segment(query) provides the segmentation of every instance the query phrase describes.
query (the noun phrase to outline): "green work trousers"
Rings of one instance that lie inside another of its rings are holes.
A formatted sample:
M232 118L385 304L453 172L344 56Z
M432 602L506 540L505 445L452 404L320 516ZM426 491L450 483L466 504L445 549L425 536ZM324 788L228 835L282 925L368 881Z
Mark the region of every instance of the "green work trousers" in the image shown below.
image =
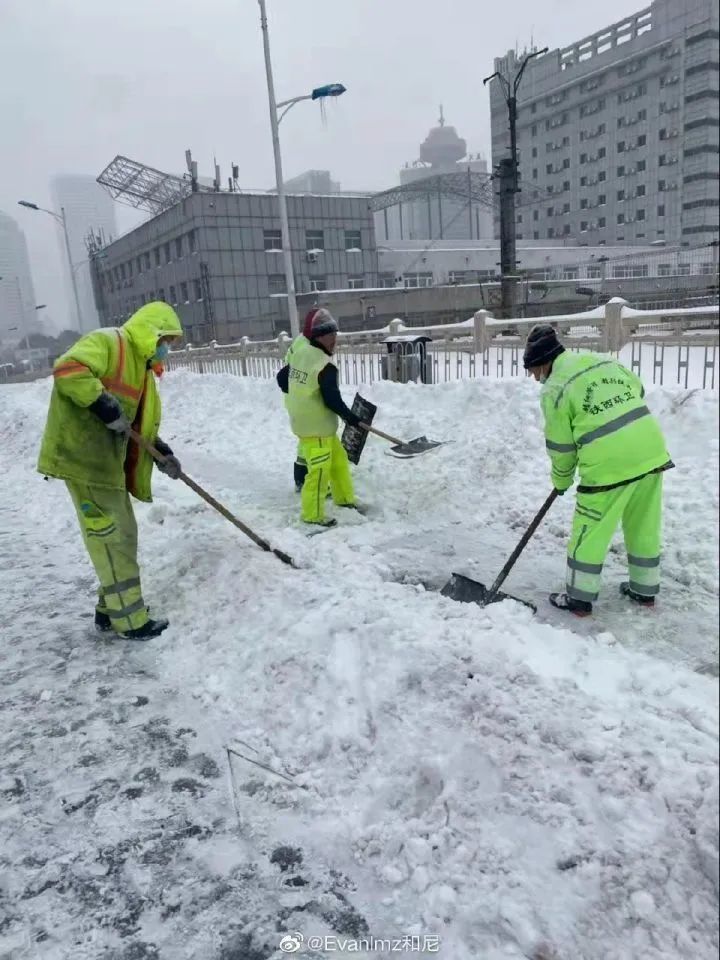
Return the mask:
M628 560L630 589L639 595L651 597L659 593L662 504L662 473L652 473L634 482L608 491L595 493L578 493L571 537L568 547L566 592L571 598L591 602L598 598L602 568L613 536L620 521L622 525Z
M115 631L122 632L142 627L149 619L142 594L137 555L137 526L129 495L126 491L102 488L73 481L65 481L77 512L83 539L99 581L97 611L108 616Z
M311 523L324 521L324 508L328 487L335 503L339 505L349 505L355 502L353 486L347 454L338 437L334 435L330 437L316 437L302 438L299 443L298 456L305 460L308 471L301 491L301 516L303 521Z

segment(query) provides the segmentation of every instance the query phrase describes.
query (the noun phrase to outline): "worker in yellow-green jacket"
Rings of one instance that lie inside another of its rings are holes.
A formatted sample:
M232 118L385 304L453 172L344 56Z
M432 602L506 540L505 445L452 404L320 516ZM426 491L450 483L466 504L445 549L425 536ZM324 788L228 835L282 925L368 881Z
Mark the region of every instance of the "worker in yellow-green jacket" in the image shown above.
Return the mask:
M146 640L158 635L169 625L167 619L150 619L142 592L137 556L137 528L130 497L150 502L153 459L128 436L130 428L152 443L167 459L158 469L176 479L181 467L171 450L158 436L162 410L155 380L173 340L182 337L182 327L174 310L164 302L152 302L140 308L121 328L97 329L78 340L53 366L54 385L37 468L43 476L64 479L76 509L83 538L100 583L94 622L97 628L131 640Z
M524 367L543 385L541 402L545 423L546 448L551 460L551 478L556 490L562 494L573 485L576 470L580 478L570 541L568 545L566 592L550 594L550 602L556 607L583 616L590 614L598 594L604 561L617 526L622 523L630 577L620 587L622 594L639 605L652 606L659 591L662 506L662 472L672 467L661 428L646 406L643 386L638 377L612 357L586 352L567 352L550 324L538 324L530 331L524 353Z
M286 364L277 375L278 384L286 395L285 402L293 431L299 440L296 464L296 483L301 489L301 518L305 523L333 527L337 520L325 517L325 504L328 488L336 505L343 507L356 507L354 492L347 454L337 435L339 418L352 426L358 426L360 421L345 404L339 391L337 366L332 362L338 328L337 323L327 309L312 309L306 316L302 334L293 341L286 356ZM302 464L302 472L298 475L298 464Z

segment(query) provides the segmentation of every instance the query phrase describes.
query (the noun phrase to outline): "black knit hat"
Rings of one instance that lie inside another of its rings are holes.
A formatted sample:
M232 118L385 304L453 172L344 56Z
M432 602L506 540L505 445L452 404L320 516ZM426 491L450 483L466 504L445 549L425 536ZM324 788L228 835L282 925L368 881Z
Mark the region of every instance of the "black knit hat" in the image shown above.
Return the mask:
M565 351L564 346L559 342L556 330L548 323L540 323L533 327L528 335L524 352L524 366L526 370L541 366L552 361L558 356Z

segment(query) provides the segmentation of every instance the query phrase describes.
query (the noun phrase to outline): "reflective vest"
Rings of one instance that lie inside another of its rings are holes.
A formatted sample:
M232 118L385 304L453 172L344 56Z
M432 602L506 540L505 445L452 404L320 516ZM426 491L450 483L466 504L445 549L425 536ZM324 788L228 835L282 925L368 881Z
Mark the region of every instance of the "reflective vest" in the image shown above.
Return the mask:
M611 357L590 353L565 352L555 359L550 376L543 386L541 401L545 422L546 447L552 462L552 481L559 490L571 487L577 468L582 485L591 487L611 485L639 477L667 464L670 459L660 426L647 407L642 383L636 375Z
M79 340L54 366L54 385L37 469L46 476L77 481L104 488L126 489L140 500L151 501L152 458L133 442L109 430L87 407L97 399L103 390L115 396L135 430L152 442L157 438L161 415L161 405L153 373L128 338L127 333L116 328L97 330Z
M285 401L293 432L300 438L319 437L330 437L338 431L338 416L325 405L320 390L318 376L330 361L328 355L301 335L293 341L286 356L286 362L289 367L288 390Z

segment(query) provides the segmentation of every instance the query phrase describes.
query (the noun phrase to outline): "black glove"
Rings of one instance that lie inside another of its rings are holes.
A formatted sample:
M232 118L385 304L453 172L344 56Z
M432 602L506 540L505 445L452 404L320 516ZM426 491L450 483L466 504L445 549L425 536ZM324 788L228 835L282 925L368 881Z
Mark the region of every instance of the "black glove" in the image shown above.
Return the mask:
M126 434L129 432L131 425L129 421L116 398L110 394L103 392L88 408L102 421L109 430L119 434Z
M156 461L159 471L173 479L178 479L182 471L180 461L174 456L171 448L165 442L158 438L154 445L156 450L166 458L163 462Z
M360 427L362 422L360 418L356 415L350 411L345 415L345 422L351 427L356 428Z

